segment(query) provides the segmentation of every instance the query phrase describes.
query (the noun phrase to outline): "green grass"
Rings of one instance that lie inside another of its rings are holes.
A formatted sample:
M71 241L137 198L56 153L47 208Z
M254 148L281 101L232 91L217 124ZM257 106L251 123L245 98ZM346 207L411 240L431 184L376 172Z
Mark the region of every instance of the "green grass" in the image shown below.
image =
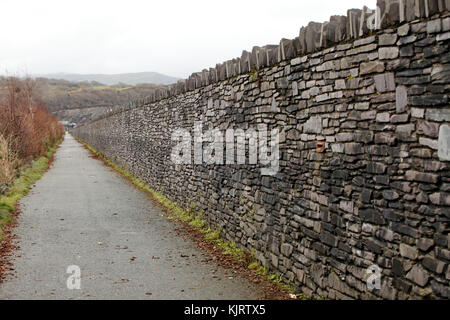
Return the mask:
M294 294L300 299L308 300L311 298L304 295L295 293L295 289L292 285L283 283L282 275L269 272L267 268L260 265L260 263L256 260L254 252L250 253L245 251L237 246L235 242L220 238L221 229L211 229L204 219L204 213L197 214L197 208L195 204L191 204L189 208L185 209L175 204L162 194L146 185L143 181L135 177L130 173L105 157L91 146L80 139L75 138L94 154L133 183L139 188L149 194L162 205L168 209L169 215L169 219L176 220L186 223L192 228L201 232L205 240L213 244L215 247L220 249L222 254L231 256L235 261L246 264L250 270L277 284L280 288L286 292Z
M5 196L0 196L0 242L4 237L2 230L5 225L12 222L12 218L11 213L13 213L19 200L25 196L30 190L32 185L41 178L46 171L50 160L53 154L62 140L61 140L53 147L49 148L47 154L33 161L31 167L24 170L18 179L16 179L13 185Z

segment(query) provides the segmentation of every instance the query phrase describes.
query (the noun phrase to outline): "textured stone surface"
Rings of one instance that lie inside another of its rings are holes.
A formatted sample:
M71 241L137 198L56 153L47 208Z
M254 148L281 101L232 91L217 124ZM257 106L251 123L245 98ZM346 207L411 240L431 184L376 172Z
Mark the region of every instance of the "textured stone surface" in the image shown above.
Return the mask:
M449 122L450 51L446 38L448 19L438 12L428 19L415 2L407 0L402 14L397 1L383 1L388 16L381 22L385 25L369 35L364 27L371 18L367 10L354 10L346 17L336 17L333 24L313 24L300 30L299 37L293 40L282 39L280 45L261 47L209 70L208 75L198 74L177 85L176 90L159 89L145 101L133 104L84 126L75 129L75 134L179 205L185 207L195 204L213 228L220 228L224 237L255 253L260 261L308 294L330 298L398 298L415 297L444 298L448 291L447 266L450 256L446 222L450 217ZM262 163L223 165L194 164L176 165L171 162L171 150L177 143L171 140L171 132L180 128L192 132L195 121L202 120L204 132L209 128L246 130L264 125L284 130L285 134L280 143L279 172L273 176L261 176ZM366 266L377 264L382 268L383 288L369 293L364 279ZM422 19L416 19L416 11Z
M441 125L439 132L438 147L438 155L440 160L445 161L450 161L450 126L448 125Z

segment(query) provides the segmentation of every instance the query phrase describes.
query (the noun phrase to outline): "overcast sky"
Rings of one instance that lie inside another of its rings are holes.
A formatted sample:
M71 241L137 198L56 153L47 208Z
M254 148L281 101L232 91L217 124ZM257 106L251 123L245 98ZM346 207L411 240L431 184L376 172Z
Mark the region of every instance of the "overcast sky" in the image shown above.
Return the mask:
M220 62L240 56L244 49L250 51L254 45L278 44L281 38L293 38L298 36L300 27L311 21L324 22L332 15L344 15L349 8L375 7L376 0L204 0L163 0L159 1L119 0L81 0L73 1L51 0L0 0L0 73L25 74L66 72L75 73L103 73L107 74L152 71L183 78L194 72L214 66Z

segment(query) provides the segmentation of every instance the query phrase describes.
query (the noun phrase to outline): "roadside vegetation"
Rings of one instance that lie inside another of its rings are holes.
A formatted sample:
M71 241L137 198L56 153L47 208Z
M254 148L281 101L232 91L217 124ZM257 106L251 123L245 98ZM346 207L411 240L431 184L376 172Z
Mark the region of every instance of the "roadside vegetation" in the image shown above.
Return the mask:
M194 231L200 237L202 242L206 243L210 251L217 252L221 255L228 257L232 262L232 264L241 266L253 274L274 284L284 295L283 299L298 299L309 300L311 298L302 294L297 293L292 285L283 282L282 275L271 272L256 259L255 253L244 250L237 246L235 242L223 239L221 235L221 229L211 229L204 217L204 213L199 211L197 207L193 204L187 209L180 207L159 192L153 189L124 169L108 159L88 144L80 139L75 138L81 143L98 158L104 162L140 189L148 194L163 207L168 214L168 218L182 223L188 228ZM277 298L281 298L279 294Z
M51 115L35 90L36 84L32 79L21 80L14 77L10 77L4 80L5 85L0 95L0 241L3 237L3 228L14 219L12 214L15 210L17 203L28 191L31 185L35 183L45 172L52 156L63 136L64 130L56 118Z

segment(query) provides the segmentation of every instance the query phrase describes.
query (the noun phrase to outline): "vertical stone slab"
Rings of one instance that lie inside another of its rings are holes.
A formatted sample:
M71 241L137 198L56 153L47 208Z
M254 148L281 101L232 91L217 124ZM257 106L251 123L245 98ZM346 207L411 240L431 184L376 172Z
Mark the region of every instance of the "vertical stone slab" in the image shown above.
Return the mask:
M328 42L327 35L330 22L324 22L322 25L321 31L320 34L320 45L323 49L324 48L328 47L329 43Z
M267 66L268 66L267 55L267 46L266 46L259 49L257 54L258 62L258 68L263 68Z
M184 83L182 80L178 80L180 81L177 81L176 86L176 93L179 94L183 93L183 89Z
M370 33L370 31L376 29L376 10L372 10L365 6L364 7L361 13L359 31L359 36L361 37Z
M345 16L332 16L330 19L330 26L329 24L327 35L328 39L334 43L338 43L345 40L346 38L347 21L347 17Z
M407 88L404 86L398 86L396 89L396 112L398 113L402 113L406 111L406 108L408 103L408 99Z
M258 68L258 52L260 48L258 46L254 46L251 53L250 62L250 69L253 70L257 70Z
M293 41L289 39L285 39L283 38L280 42L281 56L281 60L285 60L294 58L296 56L296 52L293 43Z
M321 48L320 43L322 24L320 23L314 22L310 22L307 27L306 30L306 41L307 53L311 53L315 51L316 50Z
M217 64L216 67L217 72L218 76L218 81L222 81L226 79L226 69L224 64Z
M437 0L438 6L438 12L441 12L445 10L446 9L445 4L445 0Z
M278 47L279 46L273 45L268 45L263 48L265 48L266 56L267 66L272 66L276 64L277 63Z
M412 21L416 19L415 12L415 1L417 0L404 0L406 4L405 9L405 18L408 22Z
M218 81L217 75L217 71L216 68L210 68L209 73L209 82L210 84L215 83Z
M382 29L387 27L399 21L399 12L397 0L377 0L377 29Z
M355 9L351 9L347 11L347 39L353 39L358 37L359 35L360 23L360 19L362 11L363 10Z
M405 22L406 20L406 0L398 0L399 12L399 22Z
M233 77L237 75L236 64L236 60L234 59L227 61L228 67L228 78L229 78Z
M439 4L440 0L427 0L427 4L428 12L429 16L431 16L441 11L439 9Z
M302 54L301 51L302 49L300 43L299 37L297 37L292 41L295 52L295 56L298 56Z
M268 60L269 67L270 66L277 64L279 62L278 60L278 56L279 46L275 46L270 50L268 52L268 56L267 54Z
M202 74L200 73L195 73L193 74L195 81L195 89L203 87L202 86Z
M388 5L388 9L387 11L388 17L387 16L388 24L389 25L394 25L400 22L400 15L401 7L400 0L389 0L387 1Z
M302 27L300 30L299 35L299 43L301 54L306 54L307 50L306 41L306 27Z
M441 161L450 161L450 126L446 125L441 125L439 132L438 147L438 156Z
M425 0L415 0L415 4L414 6L415 10L415 14L416 18L421 18L426 17L425 2Z
M201 74L201 80L202 86L208 86L209 84L209 71L205 69L204 69Z
M241 64L241 71L243 74L247 73L251 70L250 67L250 54L249 52L244 50L242 53L240 62Z
M240 58L236 58L234 59L233 59L235 71L235 75L238 75L242 73L241 71L241 67Z

